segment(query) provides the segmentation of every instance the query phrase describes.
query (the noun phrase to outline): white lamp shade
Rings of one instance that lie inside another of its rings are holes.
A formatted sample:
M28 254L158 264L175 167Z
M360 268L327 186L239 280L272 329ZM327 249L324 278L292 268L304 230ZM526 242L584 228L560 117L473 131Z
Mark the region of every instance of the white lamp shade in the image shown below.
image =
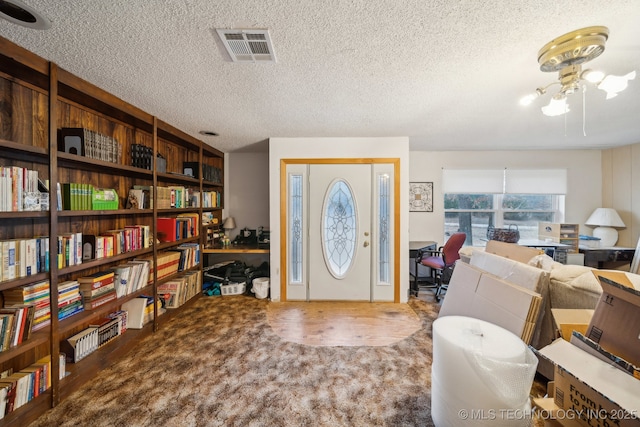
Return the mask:
M235 229L236 227L235 221L233 217L229 217L225 219L225 220L222 227L226 230L229 229Z
M620 217L615 209L609 208L597 208L591 215L586 222L585 225L592 226L622 228L626 227L624 223Z

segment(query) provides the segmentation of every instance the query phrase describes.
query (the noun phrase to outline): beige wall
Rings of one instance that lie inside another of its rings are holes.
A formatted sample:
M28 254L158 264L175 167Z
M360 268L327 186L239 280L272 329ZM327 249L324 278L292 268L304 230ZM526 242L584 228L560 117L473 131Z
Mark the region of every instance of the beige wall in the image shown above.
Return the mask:
M565 202L565 222L581 224L581 234L591 234L592 229L583 225L594 209L602 205L602 163L600 150L570 150L546 151L476 151L430 152L412 151L410 158L410 182L434 182L434 213L409 213L410 240L433 240L441 244L444 240L444 219L442 185L442 168L450 168L488 169L492 168L551 169L565 168L568 172L568 191Z
M640 144L635 144L602 151L602 164L603 186L602 199L603 207L612 207L616 209L627 228L619 230L619 237L618 246L631 247L636 248L640 234L640 180Z
M246 227L250 229L256 229L261 226L269 230L269 153L229 153L226 168L228 172L226 179L225 205L224 218L228 216L234 217L238 228L230 233L232 238L237 235L240 229Z

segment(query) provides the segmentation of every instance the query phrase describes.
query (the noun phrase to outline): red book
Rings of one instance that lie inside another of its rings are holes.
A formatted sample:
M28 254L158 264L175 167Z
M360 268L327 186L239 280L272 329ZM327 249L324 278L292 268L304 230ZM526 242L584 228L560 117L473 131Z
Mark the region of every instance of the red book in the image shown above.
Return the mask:
M84 305L85 310L90 310L94 309L118 298L115 289L93 300L85 302Z
M78 278L77 280L80 284L80 289L89 287L92 289L97 289L103 286L113 282L114 276L114 272L107 272L101 271L88 276Z
M176 218L157 218L157 225L156 229L158 237L161 242L172 242L176 241Z

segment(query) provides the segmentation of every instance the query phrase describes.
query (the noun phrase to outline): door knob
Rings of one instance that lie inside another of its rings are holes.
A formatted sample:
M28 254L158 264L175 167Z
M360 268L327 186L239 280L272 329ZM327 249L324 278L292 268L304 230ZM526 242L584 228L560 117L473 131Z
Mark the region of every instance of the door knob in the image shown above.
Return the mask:
M369 232L364 232L364 236L369 236Z
M369 242L367 241L365 241L363 245L364 247L368 247L369 246Z

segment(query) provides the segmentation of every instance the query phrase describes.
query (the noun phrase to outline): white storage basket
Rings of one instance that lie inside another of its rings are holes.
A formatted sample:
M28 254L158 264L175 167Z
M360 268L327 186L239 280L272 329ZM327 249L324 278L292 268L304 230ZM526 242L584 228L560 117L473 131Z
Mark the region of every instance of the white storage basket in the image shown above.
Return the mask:
M246 289L246 282L242 282L240 283L231 283L227 285L221 285L221 293L223 296L226 295L239 295L244 293Z

